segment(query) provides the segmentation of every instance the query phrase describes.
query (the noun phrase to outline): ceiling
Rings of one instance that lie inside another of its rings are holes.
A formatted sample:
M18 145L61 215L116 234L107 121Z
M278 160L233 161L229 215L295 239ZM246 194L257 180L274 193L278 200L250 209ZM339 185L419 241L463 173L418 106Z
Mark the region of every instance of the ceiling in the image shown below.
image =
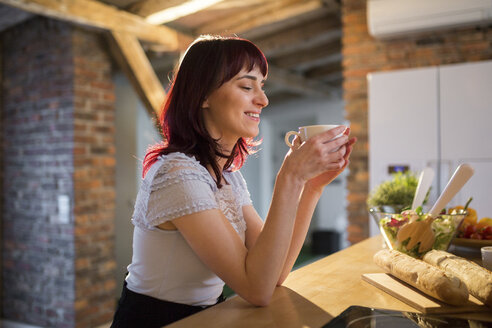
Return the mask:
M299 97L331 97L341 94L342 73L340 0L223 0L193 13L189 13L162 24L192 38L202 34L237 35L251 40L262 49L268 60L270 69L268 81L265 87L271 103ZM190 0L100 0L105 4L142 17L146 17L155 12L166 8L178 6ZM163 81L172 70L179 56L178 50L170 52L164 47L156 43L140 41L157 74ZM35 15L11 6L17 0L2 0L0 6L0 32ZM37 0L18 0L24 3L32 2L37 4L49 1ZM86 0L71 0L82 2ZM68 0L57 0L63 2Z

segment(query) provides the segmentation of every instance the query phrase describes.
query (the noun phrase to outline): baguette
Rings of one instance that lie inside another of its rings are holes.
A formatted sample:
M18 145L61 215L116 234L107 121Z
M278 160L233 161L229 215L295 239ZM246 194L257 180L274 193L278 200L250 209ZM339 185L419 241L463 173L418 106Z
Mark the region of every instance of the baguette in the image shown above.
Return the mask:
M492 272L482 267L475 263L450 253L444 251L432 250L426 254L423 258L424 261L441 269L449 274L457 277L466 284L470 294L489 306L492 306Z
M411 257L398 251L385 249L380 251L374 255L374 262L386 271L423 292L446 303L454 305L461 305L467 303L469 296L468 291L466 286L459 278L446 274L443 270L417 259Z

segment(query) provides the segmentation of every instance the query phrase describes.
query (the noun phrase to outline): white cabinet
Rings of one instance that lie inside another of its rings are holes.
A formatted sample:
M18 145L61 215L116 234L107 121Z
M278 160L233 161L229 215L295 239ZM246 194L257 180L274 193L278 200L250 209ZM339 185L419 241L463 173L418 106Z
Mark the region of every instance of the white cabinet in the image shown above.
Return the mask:
M443 184L447 181L455 167L460 163L469 162L475 169L475 174L458 195L454 199L455 203L464 203L471 196L475 197L471 206L477 210L479 217L492 217L492 61L444 66L440 67L440 92L441 150L442 176Z
M410 170L417 172L428 166L433 167L436 171L439 160L439 118L437 109L439 105L438 86L438 71L436 67L429 68L379 73L374 73L369 76L369 160L370 186L371 190L380 183L391 178L387 168L391 165L401 165L408 166ZM438 183L436 178L431 192L438 194L437 187Z
M492 157L492 62L487 61L473 64L465 64L440 67L441 122L442 159L476 159Z
M469 162L475 169L475 174L451 203L455 205L462 204L471 196L475 197L471 207L477 209L479 217L492 216L492 61L386 72L373 73L368 76L369 88L369 157L370 189L385 180L391 179L387 168L391 165L402 165L417 173L426 166L432 166L437 172L429 202L434 202L459 163ZM376 227L372 224L370 232L375 233Z
M399 72L392 72L381 74L371 74L369 81L370 88L369 97L370 104L369 121L369 138L371 151L378 155L377 161L408 158L413 160L431 157L436 159L438 150L437 145L438 136L436 130L438 117L435 109L438 102L436 78L437 72L436 68ZM380 138L389 139L389 143L380 143ZM422 152L423 148L427 149L427 153ZM371 165L375 163L371 157ZM387 147L391 145L391 152ZM422 129L426 133L421 133Z

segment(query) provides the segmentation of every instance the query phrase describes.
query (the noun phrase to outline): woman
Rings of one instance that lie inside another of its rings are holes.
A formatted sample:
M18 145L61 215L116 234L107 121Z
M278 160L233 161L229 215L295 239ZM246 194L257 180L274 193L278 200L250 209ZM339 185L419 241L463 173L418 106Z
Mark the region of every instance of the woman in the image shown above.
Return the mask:
M325 185L331 182L346 166L355 138L348 139L349 128L339 127L319 135L301 144L299 140L295 140L293 149L289 150L277 175L270 210L264 223L253 208L245 182L238 170L256 145L253 139L259 132L259 117L268 100L262 88L267 75L267 62L260 49L245 39L202 36L189 47L179 66L165 104L160 122L165 141L149 149L144 159L143 182L137 198L132 220L134 225L133 256L112 327L159 327L199 311L221 301L224 282L252 305L263 306L268 305L275 287L281 284L288 275L303 244L313 212ZM344 136L331 140L342 131Z

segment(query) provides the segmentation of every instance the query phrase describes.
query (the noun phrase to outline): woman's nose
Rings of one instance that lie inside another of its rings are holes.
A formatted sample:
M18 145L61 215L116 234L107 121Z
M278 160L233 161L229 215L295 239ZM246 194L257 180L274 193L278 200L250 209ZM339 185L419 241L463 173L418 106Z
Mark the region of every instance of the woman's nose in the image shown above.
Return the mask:
M257 96L255 99L255 101L257 105L262 107L262 108L266 107L269 103L269 101L264 91L262 90L260 91L259 91Z

